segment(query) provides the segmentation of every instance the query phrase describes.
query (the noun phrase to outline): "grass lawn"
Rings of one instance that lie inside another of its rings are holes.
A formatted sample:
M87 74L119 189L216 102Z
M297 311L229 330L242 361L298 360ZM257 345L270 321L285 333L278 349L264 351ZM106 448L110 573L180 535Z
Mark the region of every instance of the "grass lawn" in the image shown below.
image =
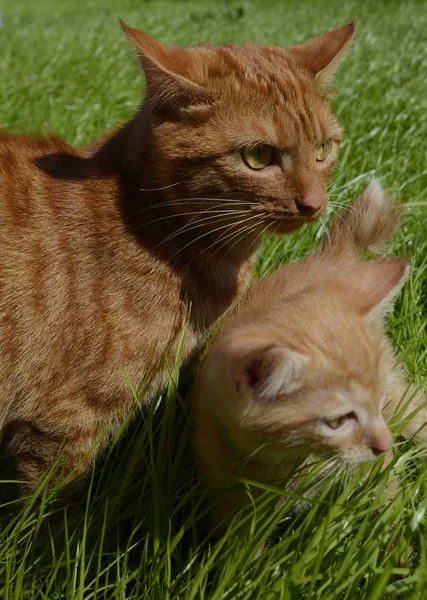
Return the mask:
M393 463L382 473L378 464L336 485L328 484L308 512L295 515L294 500L279 490L270 490L256 513L248 516L247 537L236 542L231 535L219 542L212 541L207 514L208 505L196 473L192 456L191 406L188 382L181 381L179 393L173 384L146 413L138 415L98 463L83 501L58 514L46 490L41 489L38 508L30 501L14 520L0 520L0 599L150 599L288 599L427 598L427 480L424 475L427 452L397 438ZM426 157L427 113L427 1L296 0L158 1L128 0L3 0L0 5L3 23L0 33L0 127L23 132L53 132L74 145L83 145L127 119L138 106L143 84L117 16L170 44L185 45L204 41L287 45L297 43L358 18L356 45L339 73L334 104L346 130L339 166L335 172L331 198L340 202L353 198L375 174L381 178L385 187L400 196L407 206L405 223L393 243L392 252L413 257L411 278L401 293L390 321L390 333L408 367L411 381L424 385L427 375L427 161ZM320 233L317 225L285 238L266 238L258 266L260 275L308 252ZM275 530L275 541L259 558L255 558L258 547ZM272 496L285 498L280 510L271 511ZM386 498L389 481L399 481L395 491Z

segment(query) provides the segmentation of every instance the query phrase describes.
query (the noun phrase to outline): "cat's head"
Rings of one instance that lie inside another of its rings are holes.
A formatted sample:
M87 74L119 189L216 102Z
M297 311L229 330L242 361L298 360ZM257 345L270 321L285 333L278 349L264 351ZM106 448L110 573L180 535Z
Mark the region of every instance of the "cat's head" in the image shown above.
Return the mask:
M223 223L227 223L227 218L240 221L242 228L289 232L321 215L327 206L326 185L336 162L342 131L328 104L327 84L354 36L356 26L352 23L299 46L283 48L249 45L204 45L182 48L167 46L141 32L122 24L124 30L137 48L147 80L146 100L140 116L145 120L143 135L150 140L142 156L137 153L141 171L148 170L154 187L164 188L160 195L168 200L194 199L184 203L175 203L176 210L197 211L215 209L211 220L218 227L219 212L224 209ZM205 213L204 227L209 226L209 212Z
M223 372L215 375L223 393L216 396L212 407L240 453L256 454L258 448L266 448L280 459L292 450L303 455L338 456L349 466L367 462L389 449L393 439L381 412L387 399L387 387L394 364L380 325L383 311L404 281L407 264L406 259L380 259L358 266L347 280L334 279L304 291L287 301L259 310L257 322L252 317L235 329L229 329L214 359Z

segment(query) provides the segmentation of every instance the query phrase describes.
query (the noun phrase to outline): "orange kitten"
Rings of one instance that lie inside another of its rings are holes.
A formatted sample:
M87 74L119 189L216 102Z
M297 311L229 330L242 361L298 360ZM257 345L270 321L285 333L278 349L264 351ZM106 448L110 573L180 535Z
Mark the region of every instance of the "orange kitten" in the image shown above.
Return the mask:
M317 254L255 283L235 316L229 319L215 343L202 369L196 403L197 444L207 485L217 501L218 516L226 521L249 500L244 488L236 481L240 476L256 481L276 483L288 476L295 466L313 456L332 457L351 467L373 460L391 447L392 437L385 418L396 409L407 387L402 372L395 364L394 353L384 332L383 322L386 309L402 285L407 271L407 260L402 258L384 258L363 262L357 254L390 237L400 223L400 209L387 201L379 185L374 181L335 225ZM421 410L405 433L414 433L427 419L427 410ZM415 399L419 406L423 398Z

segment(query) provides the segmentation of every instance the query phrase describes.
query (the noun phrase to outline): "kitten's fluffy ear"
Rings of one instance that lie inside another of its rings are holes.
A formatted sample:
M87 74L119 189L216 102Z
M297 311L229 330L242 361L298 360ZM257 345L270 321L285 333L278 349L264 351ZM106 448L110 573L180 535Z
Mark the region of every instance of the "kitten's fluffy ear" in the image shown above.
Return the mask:
M314 75L322 87L327 86L330 82L335 72L339 66L355 35L356 29L356 23L354 21L344 26L331 31L309 41L302 45L289 48L292 53L300 64Z
M210 100L201 86L191 80L188 76L191 64L190 57L185 49L176 47L170 47L158 41L144 33L129 26L120 20L122 28L137 50L147 81L148 99L155 108L161 108L166 105L180 108L190 105L210 104Z
M409 269L409 260L405 258L385 258L370 261L361 265L351 272L351 288L352 300L360 314L364 315L378 310L384 314L390 306L401 287L404 283Z
M306 356L283 347L271 347L258 350L239 360L233 366L233 377L236 388L240 394L252 396L256 400L268 402L279 395L292 393L300 384L300 375L305 365L309 360Z

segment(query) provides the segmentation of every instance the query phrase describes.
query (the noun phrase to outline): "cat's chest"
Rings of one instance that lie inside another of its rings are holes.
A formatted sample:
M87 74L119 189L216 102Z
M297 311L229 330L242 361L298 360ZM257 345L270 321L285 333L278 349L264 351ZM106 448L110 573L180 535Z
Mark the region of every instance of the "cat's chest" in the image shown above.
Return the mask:
M233 265L227 269L219 270L214 262L202 275L195 276L193 284L190 288L190 293L188 298L191 311L189 325L195 336L207 334L218 321L245 293L251 283L253 268L253 260L251 259L240 265Z

